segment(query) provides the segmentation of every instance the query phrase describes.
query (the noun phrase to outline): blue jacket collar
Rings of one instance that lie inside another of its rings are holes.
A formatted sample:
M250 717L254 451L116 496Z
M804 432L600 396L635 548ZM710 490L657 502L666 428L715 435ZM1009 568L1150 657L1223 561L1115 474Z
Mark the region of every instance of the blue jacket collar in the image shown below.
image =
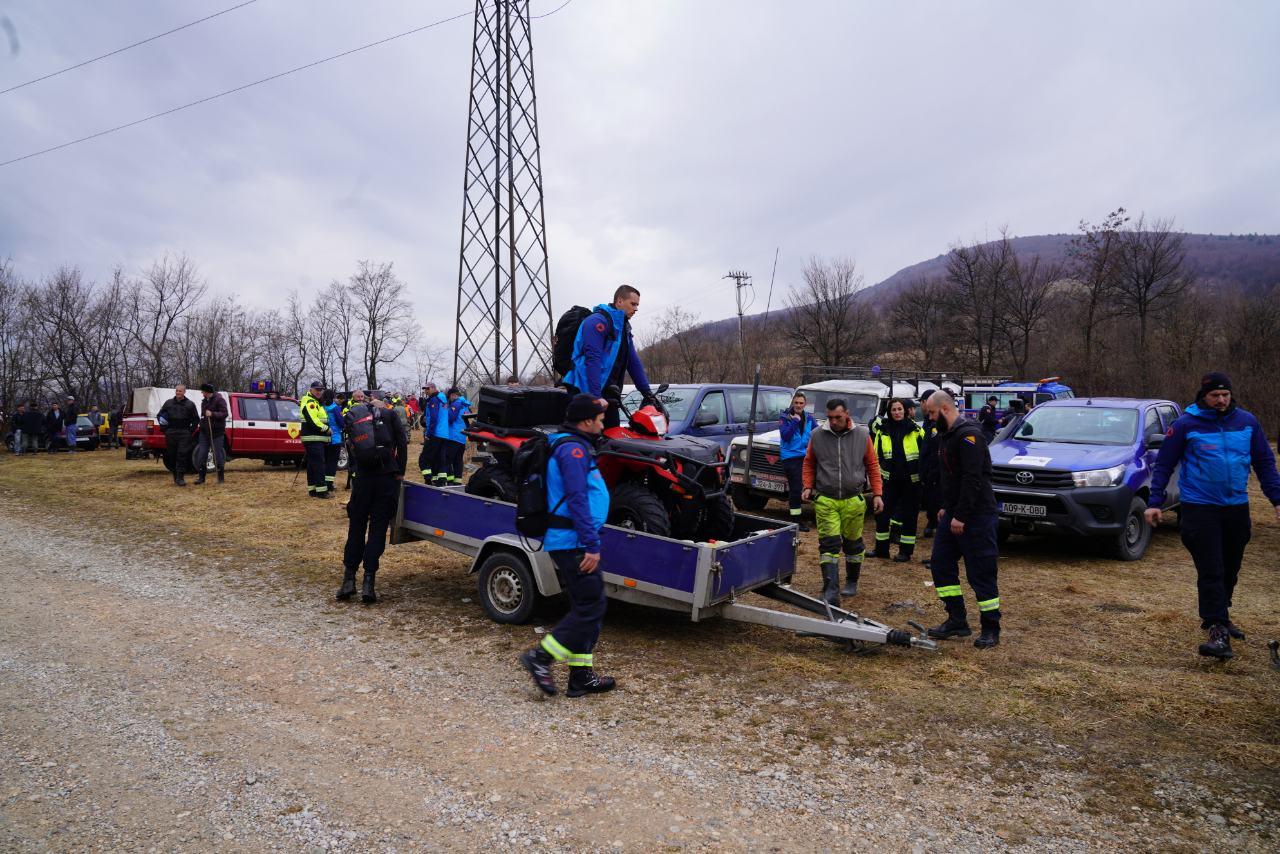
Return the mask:
M1193 403L1186 407L1185 413L1194 417L1209 421L1215 421L1224 420L1232 416L1236 411L1236 406L1234 400L1225 412L1220 413L1212 408L1204 407L1197 403Z
M626 322L626 317L623 311L609 304L600 304L595 307L596 311L604 313L612 319L615 334L620 333Z

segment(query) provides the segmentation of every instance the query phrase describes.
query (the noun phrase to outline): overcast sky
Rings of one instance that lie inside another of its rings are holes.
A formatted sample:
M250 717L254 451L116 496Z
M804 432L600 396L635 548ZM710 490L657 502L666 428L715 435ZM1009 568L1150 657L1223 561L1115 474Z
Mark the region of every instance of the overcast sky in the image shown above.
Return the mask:
M644 291L639 331L674 301L710 320L733 313L729 268L753 272L763 310L775 247L781 247L774 306L809 255L854 257L870 283L1008 223L1015 235L1071 231L1081 218L1098 219L1117 205L1175 219L1186 231L1280 232L1280 2L898 2L719 0L575 0L534 27L551 277L556 314L574 303L595 304L625 280ZM469 17L230 97L0 170L0 257L11 256L19 273L34 279L68 263L101 280L118 264L135 273L165 251L189 253L215 291L239 294L249 306L276 307L294 287L306 295L352 271L358 258L392 261L413 292L423 328L434 342L452 345L472 24ZM255 4L56 78L0 96L0 162L473 8L466 0L259 0ZM1 89L232 6L236 0L0 0ZM549 12L563 0L534 0L534 14Z

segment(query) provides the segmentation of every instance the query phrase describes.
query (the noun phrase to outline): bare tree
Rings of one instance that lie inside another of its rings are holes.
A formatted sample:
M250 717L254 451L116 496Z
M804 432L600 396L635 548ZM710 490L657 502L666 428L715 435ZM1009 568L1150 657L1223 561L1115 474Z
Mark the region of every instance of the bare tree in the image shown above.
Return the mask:
M362 259L358 264L357 272L350 278L349 290L357 326L357 336L363 347L362 362L368 386L375 389L378 385L378 366L394 363L404 354L416 336L417 327L412 318L411 306L404 295L405 283L396 277L391 263L377 264Z
M664 348L669 350L676 374L676 379L686 382L696 382L702 364L705 360L707 342L705 332L701 331L698 316L687 311L678 305L671 305L659 320L659 328L665 341Z
M1003 323L1002 313L1006 305L1005 294L1012 276L1016 257L1007 230L1002 230L1000 239L994 242L954 247L947 257L947 281L952 287L950 309L965 325L976 356L976 370L983 374L991 373Z
M285 342L296 357L287 373L281 375L280 379L283 383L287 377L289 394L296 394L309 363L309 358L313 357L312 342L318 335L311 315L303 305L296 290L289 293L283 316L284 325L282 331Z
M1138 328L1138 354L1141 389L1143 396L1150 393L1148 337L1151 320L1172 307L1188 288L1191 279L1187 269L1183 234L1173 231L1171 220L1154 220L1149 229L1141 215L1135 224L1119 232L1119 273L1116 286L1117 308L1119 314L1137 319Z
M1129 219L1124 208L1120 207L1108 214L1100 224L1094 225L1082 220L1079 225L1081 234L1073 239L1068 249L1069 271L1075 283L1073 294L1080 311L1080 329L1083 345L1084 374L1082 378L1083 389L1093 392L1096 381L1095 358L1095 342L1100 326L1115 316L1115 296L1120 270L1119 234Z
M855 355L868 353L873 349L868 339L875 326L875 319L870 309L857 298L864 282L851 259L835 259L828 262L812 256L802 270L803 284L789 291L786 334L793 347L803 357L821 365L843 365L852 360Z
M206 284L198 278L194 263L185 255L173 257L167 254L153 263L141 279L130 290L130 311L128 317L132 338L146 353L148 360L144 368L143 385L164 385L169 378L166 374L165 367L169 346L179 318L196 307L205 296Z
M1032 344L1039 340L1055 302L1055 289L1064 277L1061 265L1043 262L1037 254L1028 260L1014 258L1008 285L1001 292L1003 303L999 316L1000 327L1016 374L1019 378L1027 378Z
M889 307L889 318L894 330L895 347L906 347L918 354L917 368L923 370L935 370L942 352L952 338L947 323L949 296L946 284L939 279L918 279L899 292Z

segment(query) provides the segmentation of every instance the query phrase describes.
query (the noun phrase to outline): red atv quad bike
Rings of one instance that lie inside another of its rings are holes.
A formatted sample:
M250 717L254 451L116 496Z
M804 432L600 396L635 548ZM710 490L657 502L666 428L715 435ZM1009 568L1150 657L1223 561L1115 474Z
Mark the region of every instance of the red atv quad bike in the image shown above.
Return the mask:
M622 409L628 425L607 429L597 448L597 464L610 490L609 524L657 535L700 541L729 539L733 532L734 510L725 488L727 464L716 441L686 436L666 437L666 415L651 402L632 412ZM560 425L498 426L481 421L478 414L465 431L487 460L467 481L465 492L514 503L517 485L511 469L515 450L536 431L548 435L558 432Z

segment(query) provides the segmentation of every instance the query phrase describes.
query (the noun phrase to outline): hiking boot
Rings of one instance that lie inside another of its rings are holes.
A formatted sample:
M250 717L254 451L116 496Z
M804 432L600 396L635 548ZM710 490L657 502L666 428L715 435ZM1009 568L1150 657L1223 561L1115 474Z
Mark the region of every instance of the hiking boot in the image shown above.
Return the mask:
M878 559L890 559L890 543L886 540L882 541L877 541L874 551L871 556Z
M197 477L194 484L199 485L205 483L206 479L206 474L204 470L202 470Z
M846 582L839 592L842 597L853 597L857 595L858 589L858 583L860 576L861 564L852 564L846 563Z
M799 522L797 530L802 533L806 533L812 530L810 526L803 522Z
M356 579L356 568L352 568L344 567L344 572L341 586L335 598L339 601L345 601L355 594L356 590L355 577Z
M994 647L999 644L1000 630L999 625L982 625L980 635L973 643L976 648L983 649ZM966 625L966 635L968 633Z
M176 486L183 487L188 486L183 476L179 475L174 478L174 483Z
M831 563L822 565L823 587L821 598L827 603L833 606L839 606L840 602L839 585L839 568L837 564Z
M366 568L364 573L361 594L361 601L366 604L376 603L378 600L375 590L375 573L370 571Z
M1246 638L1245 633L1237 626L1229 620L1226 625L1227 631L1230 637L1237 640L1244 641Z
M967 637L971 635L972 631L965 618L949 616L944 622L927 630L928 637L936 639L945 639Z
M903 563L907 563L911 561L913 552L910 550L904 549L900 549L897 555L893 558L893 562Z
M616 682L612 676L598 676L590 666L575 666L570 668L570 674L567 688L565 693L567 697L580 697L587 694L602 693L613 690L616 686Z
M1199 654L1208 657L1213 657L1223 660L1233 658L1233 652L1231 648L1229 631L1227 625L1215 624L1209 630L1208 640L1199 646Z
M551 666L554 660L547 652L539 647L524 652L519 659L520 663L529 673L537 687L546 695L553 696L557 694L557 688L551 670Z

